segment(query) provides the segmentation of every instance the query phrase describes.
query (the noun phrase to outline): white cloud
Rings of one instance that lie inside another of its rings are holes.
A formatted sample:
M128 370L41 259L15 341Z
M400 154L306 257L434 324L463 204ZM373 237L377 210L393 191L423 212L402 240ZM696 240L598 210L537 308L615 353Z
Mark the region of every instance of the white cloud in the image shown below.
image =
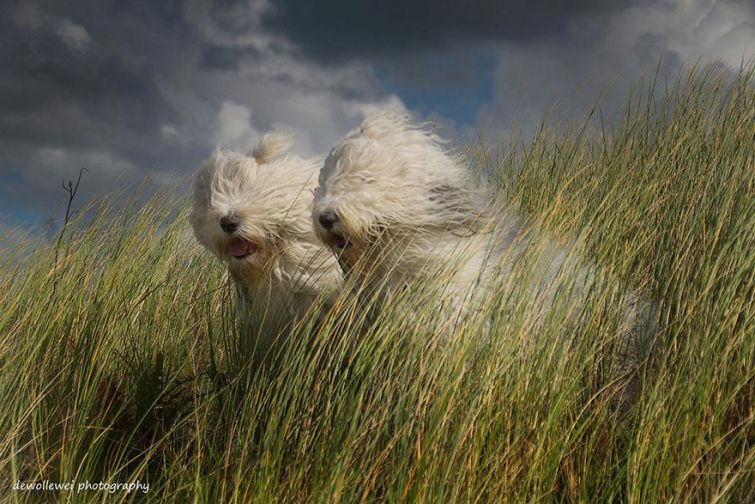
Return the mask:
M42 165L47 166L58 166L63 163L67 160L67 154L65 150L59 148L45 147L38 150L38 160Z
M170 124L164 124L160 126L160 131L163 138L170 141L180 139L179 133L177 129L174 125Z
M43 147L37 150L36 155L32 158L33 168L22 173L26 182L39 188L58 189L62 180L75 180L82 168L88 170L83 177L87 182L88 187L94 187L99 188L111 186L115 180L124 180L138 182L150 168L137 166L129 160L122 158L107 150L87 149L65 149L54 147Z
M250 0L243 2L229 2L220 7L214 5L210 2L199 0L186 0L183 5L183 15L188 24L194 28L207 42L221 46L254 48L258 50L265 50L275 43L284 43L282 39L260 29L261 16L270 10L272 4L267 0Z
M15 25L20 28L26 30L43 30L53 32L58 36L65 46L72 50L81 51L86 49L92 42L92 37L85 27L66 18L59 19L42 10L34 3L25 1L16 5L14 9L11 13L11 17Z
M703 61L719 61L735 71L743 61L755 56L755 3L714 0L686 0L675 2L663 2L639 5L615 12L606 20L586 17L572 25L572 32L587 31L598 34L601 40L597 44L602 50L620 57L631 59L631 52L651 41L657 52L666 51L677 56L686 63L692 64L699 59Z
M58 26L56 32L64 43L71 49L80 51L85 49L92 41L91 37L87 30L82 26L74 23L67 19L63 19Z
M606 112L616 111L623 103L627 90L641 75L653 73L661 58L665 61L667 71L676 71L681 63L689 67L697 62L718 62L735 72L743 62L755 59L755 5L749 3L709 0L687 0L676 2L645 3L614 12L607 17L589 16L577 19L570 25L568 35L562 40L546 39L528 43L506 43L501 45L497 67L494 71L493 100L479 112L478 121L483 127L520 125L529 130L557 104L559 112L568 117L578 117L596 104L602 91L613 83L603 103Z
M253 54L250 58L233 58L237 66L197 74L193 69L179 70L172 77L180 79L178 83L169 78L160 83L177 109L186 115L183 124L210 125L209 130L197 130L192 134L230 147L247 149L269 129L289 129L297 135L295 150L304 155L323 154L345 133L359 123L366 112L385 106L404 107L397 95L386 93L370 64L355 62L324 66L302 58L292 44L282 36L264 29L260 20L276 6L268 0L254 0L246 2L233 2L219 10L207 1L187 0L184 4L183 16L206 43L231 50L242 49ZM220 104L208 103L207 96L221 97Z
M634 7L618 14L610 21L606 31L610 34L609 43L616 39L619 47L629 45L639 37L649 34L659 39L666 49L677 54L686 62L692 63L699 58L706 60L719 60L733 70L738 69L742 61L755 56L755 4L744 2L735 2L715 0L689 0L661 5Z
M215 142L227 147L243 148L249 148L262 135L251 124L251 112L248 107L227 100L222 102L221 107L217 114L217 122L216 131L214 137Z
M182 116L178 121L181 138L192 138L195 145L207 144L209 150L213 143L246 150L270 129L282 128L293 131L297 138L294 149L302 155L325 154L340 137L359 123L367 112L388 106L404 107L398 96L384 92L370 65L358 63L350 63L334 67L323 67L296 57L286 52L266 51L256 54L253 60L240 60L237 67L198 73L191 68L175 68L171 74L161 76L160 88L173 107Z

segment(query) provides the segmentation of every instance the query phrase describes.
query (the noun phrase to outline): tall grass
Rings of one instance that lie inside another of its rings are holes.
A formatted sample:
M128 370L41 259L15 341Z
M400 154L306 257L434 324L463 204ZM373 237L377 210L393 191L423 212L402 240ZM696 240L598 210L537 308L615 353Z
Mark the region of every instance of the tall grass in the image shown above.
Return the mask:
M533 324L531 300L526 299L527 268L517 271L469 317L450 329L427 301L434 290L418 284L378 309L366 310L357 296L344 296L320 325L305 319L272 349L275 355L263 362L249 354L234 318L232 290L223 270L190 236L185 200L159 195L140 208L93 208L86 222L71 222L58 245L10 241L0 260L0 493L7 501L196 501L200 502L299 501L405 501L744 502L755 488L755 117L755 87L751 70L732 78L707 68L631 97L620 123L604 128L597 114L582 126L544 125L530 142L501 141L472 152L473 162L497 182L502 192L556 239L575 240L587 256L628 289L646 291L659 302L658 326L641 395L628 414L618 414L611 400L612 385L595 376L610 349L620 315L595 292L580 325L571 324L558 309ZM16 481L128 482L149 482L149 492L32 492L11 490Z

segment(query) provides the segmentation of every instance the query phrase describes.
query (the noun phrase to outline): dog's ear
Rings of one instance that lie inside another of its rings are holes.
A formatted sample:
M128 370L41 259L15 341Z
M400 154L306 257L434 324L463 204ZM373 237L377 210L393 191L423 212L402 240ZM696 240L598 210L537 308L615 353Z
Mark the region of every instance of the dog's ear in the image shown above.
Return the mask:
M254 158L260 165L268 162L278 156L287 152L293 144L294 139L292 134L288 132L280 132L279 131L266 133L255 148L251 151L250 156Z

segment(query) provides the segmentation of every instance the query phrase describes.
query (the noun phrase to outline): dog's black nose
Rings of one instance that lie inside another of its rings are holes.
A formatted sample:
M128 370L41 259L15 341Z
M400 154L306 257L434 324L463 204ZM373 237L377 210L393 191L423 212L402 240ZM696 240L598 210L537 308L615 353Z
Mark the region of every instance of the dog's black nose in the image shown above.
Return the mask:
M318 218L319 222L324 229L329 230L333 227L333 225L338 221L338 217L334 210L326 209L319 214Z
M238 217L232 214L231 215L225 216L220 219L220 227L227 233L231 233L235 232L238 227L240 222Z

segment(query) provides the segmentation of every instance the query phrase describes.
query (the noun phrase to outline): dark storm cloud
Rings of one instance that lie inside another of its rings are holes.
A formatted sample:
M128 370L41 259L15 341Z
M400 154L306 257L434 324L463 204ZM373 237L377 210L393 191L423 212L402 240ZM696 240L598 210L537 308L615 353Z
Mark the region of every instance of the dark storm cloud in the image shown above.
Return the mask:
M572 24L586 16L604 17L628 7L642 5L653 0L583 0L565 1L543 0L453 0L445 1L423 0L383 0L372 2L341 0L318 2L303 0L282 0L272 3L272 8L261 16L262 25L285 36L295 44L298 51L323 65L332 65L351 60L367 60L376 68L383 83L406 99L408 105L429 116L444 115L459 123L474 123L478 110L491 100L494 70L500 57L502 44L524 44L546 41L555 47L569 39Z
M290 42L261 28L258 21L265 2L146 1L86 0L71 2L23 0L3 4L0 10L0 173L0 214L28 221L36 213L43 222L51 215L59 215L64 202L59 181L75 177L82 166L89 170L82 184L82 198L139 182L150 173L156 185L183 181L216 144L245 147L270 127L302 128L300 150L318 153L355 121L363 106L386 99L366 65L322 70L290 55Z
M399 0L368 1L338 0L326 2L315 2L307 0L284 0L275 3L273 9L262 18L266 25L285 34L304 51L326 61L335 61L343 57L383 56L467 41L506 40L532 40L562 32L568 20L585 13L607 12L638 1L583 0L565 1L541 0L417 0L413 1Z
M102 3L92 2L84 9L73 9L63 14L56 13L54 2L49 9L30 3L18 3L12 11L0 21L0 61L4 77L0 81L0 105L4 113L0 117L0 141L26 143L51 147L108 149L118 154L146 162L154 160L156 154L147 148L159 134L160 125L176 119L175 111L165 103L157 86L156 79L159 66L154 60L145 57L148 41L134 33L127 37L122 26L146 23L143 15L107 11Z
M81 0L74 2L23 0L3 3L0 14L0 218L29 220L60 214L64 199L59 180L75 178L81 166L89 169L81 194L109 191L152 174L158 186L184 180L216 144L247 149L269 127L294 129L299 136L297 147L301 153L324 153L342 134L354 127L365 113L388 104L409 106L412 110L459 127L486 124L507 127L518 114L535 121L558 99L569 98L562 109L574 113L593 102L605 82L620 76L630 80L665 53L667 62L694 61L702 50L732 66L753 49L755 10L749 0L708 0L548 1L544 0L414 1L194 0Z
M159 82L170 50L183 42L167 3L156 6L137 2L125 10L122 2L42 2L23 1L9 3L0 17L0 111L0 212L12 219L43 222L52 216L60 216L66 199L60 186L61 180L74 179L81 168L87 168L80 194L80 203L93 195L120 189L125 184L134 184L157 169L157 180L175 180L169 174L177 165L186 164L198 154L190 145L178 146L167 143L163 127L180 121L180 114L165 98Z
M238 70L245 60L253 59L257 55L254 49L242 47L229 47L221 45L209 44L202 48L200 63L200 68L208 70L214 70L227 71Z
M168 99L162 86L165 79L176 67L174 60L182 54L189 56L196 50L191 30L185 26L177 4L168 2L135 2L127 6L125 2L23 2L12 2L0 17L0 66L3 70L0 82L0 212L12 219L41 222L61 215L66 198L60 186L62 180L75 179L81 167L87 169L79 196L80 204L90 197L136 184L151 173L155 182L175 183L208 149L206 142L179 141L178 134L183 121L181 111Z

